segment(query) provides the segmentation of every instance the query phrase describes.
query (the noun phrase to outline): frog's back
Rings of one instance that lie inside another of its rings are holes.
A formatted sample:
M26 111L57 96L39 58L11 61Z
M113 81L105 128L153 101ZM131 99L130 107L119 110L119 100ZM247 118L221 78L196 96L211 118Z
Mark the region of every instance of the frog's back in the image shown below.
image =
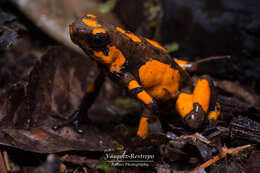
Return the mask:
M129 72L137 78L153 97L162 100L168 100L178 91L183 71L170 56L165 48L156 42L140 36L136 36L136 35L119 27L118 27L98 21L94 15L87 15L75 21L70 27L70 34L73 42L79 45L87 54L91 54L93 58L107 66L109 71L113 73L116 72Z

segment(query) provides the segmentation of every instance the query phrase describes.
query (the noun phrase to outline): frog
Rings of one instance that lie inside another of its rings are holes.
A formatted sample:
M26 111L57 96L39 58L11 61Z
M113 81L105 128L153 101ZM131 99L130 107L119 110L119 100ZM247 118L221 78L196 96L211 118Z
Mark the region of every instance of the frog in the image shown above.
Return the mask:
M82 134L83 130L80 128L81 122L87 114L88 110L94 102L107 75L113 82L114 82L128 90L131 95L143 103L144 107L139 123L137 133L137 137L146 138L149 134L149 120L153 117L158 117L159 103L171 100L175 100L172 109L174 108L190 129L198 129L204 121L206 117L211 120L217 120L220 114L220 104L212 100L212 90L214 87L211 78L206 75L200 77L190 93L182 91L183 87L192 85L192 79L187 71L193 64L189 62L171 57L167 49L157 42L152 40L135 34L120 27L100 21L94 14L86 14L73 22L69 27L69 32L72 42L77 45L92 59L96 62L99 70L91 83L86 90L84 95L78 108L67 120L54 126L53 129L57 130L64 126L73 125L77 132ZM210 105L214 105L212 109L210 111Z

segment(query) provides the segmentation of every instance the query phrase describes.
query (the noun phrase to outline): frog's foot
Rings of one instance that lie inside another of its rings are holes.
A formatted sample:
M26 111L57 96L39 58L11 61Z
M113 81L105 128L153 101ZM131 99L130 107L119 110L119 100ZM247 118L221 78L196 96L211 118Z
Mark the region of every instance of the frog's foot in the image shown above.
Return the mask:
M85 132L80 128L80 123L81 121L79 119L80 111L78 110L76 111L73 114L67 118L63 118L59 116L55 113L54 114L52 111L51 116L54 118L63 120L64 122L55 125L51 128L55 131L66 126L73 126L73 127L76 131L77 133L82 134Z

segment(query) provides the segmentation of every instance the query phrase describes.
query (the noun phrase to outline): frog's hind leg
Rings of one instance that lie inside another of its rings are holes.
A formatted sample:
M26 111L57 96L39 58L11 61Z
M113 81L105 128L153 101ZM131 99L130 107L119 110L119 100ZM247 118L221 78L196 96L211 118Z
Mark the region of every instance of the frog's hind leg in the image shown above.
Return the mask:
M208 113L209 107L213 98L213 84L209 76L205 75L204 76L200 78L197 82L192 94L182 93L180 93L177 99L176 104L176 109L179 114L185 121L190 128L194 129L198 129L204 121L206 116Z
M99 93L101 87L104 82L105 78L104 72L100 70L100 71L97 72L93 80L88 87L82 99L79 107L72 115L65 119L60 117L59 118L59 119L63 119L65 121L61 123L53 126L53 130L57 130L65 126L70 126L72 125L78 133L82 134L84 130L80 129L80 123L86 119L86 117L88 110L94 102ZM57 116L56 114L52 114L53 118L57 118Z

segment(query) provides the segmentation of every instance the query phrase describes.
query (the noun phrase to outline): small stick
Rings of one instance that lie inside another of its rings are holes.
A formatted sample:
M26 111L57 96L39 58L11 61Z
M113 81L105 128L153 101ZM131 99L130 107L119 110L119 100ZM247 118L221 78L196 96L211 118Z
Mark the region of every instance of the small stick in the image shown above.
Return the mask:
M193 72L197 70L197 68L198 64L199 64L210 61L215 60L228 59L232 57L230 55L226 55L224 56L213 56L201 59L194 62L189 63L188 66L187 70L189 71L193 71Z
M231 58L231 56L229 55L225 55L227 56L213 56L201 59L193 63L197 64L205 62L214 60L227 59Z
M238 147L234 148L232 148L228 149L225 145L222 149L220 153L221 154L219 154L216 156L215 156L211 159L200 165L199 168L204 168L204 169L216 162L221 159L225 157L226 157L227 154L231 154L233 156L237 154L241 151L247 148L251 147L251 145L245 145L243 146Z

